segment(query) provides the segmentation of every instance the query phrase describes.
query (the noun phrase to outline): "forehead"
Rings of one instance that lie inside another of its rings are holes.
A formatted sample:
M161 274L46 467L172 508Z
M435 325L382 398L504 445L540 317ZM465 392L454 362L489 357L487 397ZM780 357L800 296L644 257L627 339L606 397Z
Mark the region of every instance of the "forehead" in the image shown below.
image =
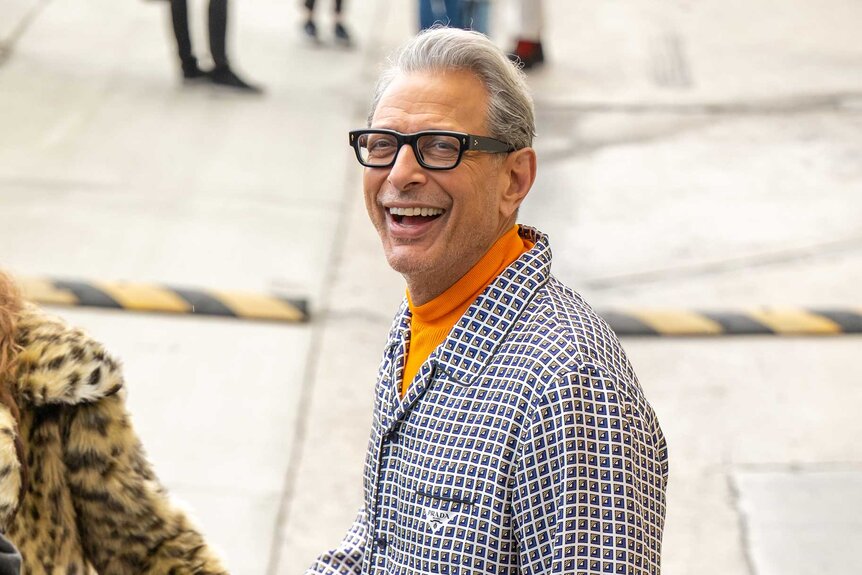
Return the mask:
M412 132L430 129L452 130L483 134L486 123L488 94L476 74L465 71L446 71L442 72L415 72L396 76L383 93L372 118L372 127L393 129L403 132Z

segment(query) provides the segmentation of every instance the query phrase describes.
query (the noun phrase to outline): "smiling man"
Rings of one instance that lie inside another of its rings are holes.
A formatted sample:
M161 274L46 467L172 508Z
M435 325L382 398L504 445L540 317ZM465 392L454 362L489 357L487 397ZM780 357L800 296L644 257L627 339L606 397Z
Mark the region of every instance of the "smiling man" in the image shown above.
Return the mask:
M518 210L535 180L537 160L531 145L535 130L532 103L521 72L482 34L454 29L433 29L422 33L401 49L379 81L367 128L350 132L350 144L364 169L365 202L390 265L406 279L407 293L390 332L378 376L373 422L365 466L364 505L340 546L320 556L307 573L499 575L569 573L659 574L667 476L667 450L660 426L615 335L579 296L550 275L551 255L548 238L535 229L515 224Z

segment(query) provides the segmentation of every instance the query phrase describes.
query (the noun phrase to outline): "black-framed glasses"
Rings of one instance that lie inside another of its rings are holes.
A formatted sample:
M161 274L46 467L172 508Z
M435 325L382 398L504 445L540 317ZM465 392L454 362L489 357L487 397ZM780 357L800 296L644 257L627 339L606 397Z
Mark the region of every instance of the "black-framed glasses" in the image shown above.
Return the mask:
M516 150L514 146L493 138L457 132L431 130L408 134L403 134L393 130L383 129L363 129L349 132L350 145L354 149L357 159L363 166L375 168L387 168L393 166L400 150L405 145L410 145L420 165L429 170L447 170L455 168L460 162L466 150L491 153L508 153Z

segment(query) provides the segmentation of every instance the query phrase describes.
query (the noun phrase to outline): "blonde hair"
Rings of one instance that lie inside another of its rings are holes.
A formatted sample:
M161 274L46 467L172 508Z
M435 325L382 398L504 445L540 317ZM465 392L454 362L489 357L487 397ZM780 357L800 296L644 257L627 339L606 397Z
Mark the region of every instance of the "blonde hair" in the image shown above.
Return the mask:
M5 405L11 413L15 421L15 434L14 443L21 470L21 481L18 498L19 508L28 487L28 473L24 449L17 429L20 418L20 413L14 393L16 388L17 360L20 347L17 342L18 328L18 320L22 305L22 301L20 293L10 276L0 271L0 404Z
M16 363L18 353L17 336L17 322L22 303L20 293L10 277L0 270L0 384L4 387L14 379Z

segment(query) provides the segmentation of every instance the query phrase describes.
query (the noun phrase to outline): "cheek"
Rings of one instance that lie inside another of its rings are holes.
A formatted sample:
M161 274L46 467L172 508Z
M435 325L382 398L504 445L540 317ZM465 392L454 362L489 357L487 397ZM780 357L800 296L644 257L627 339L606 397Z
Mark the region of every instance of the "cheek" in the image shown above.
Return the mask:
M382 185L386 177L369 170L366 170L363 176L363 187L366 205L369 211L376 205L376 199Z
M477 174L467 182L462 183L461 189L465 192L462 195L462 202L468 205L467 210L484 221L489 221L494 218L499 210L499 202L498 183L495 174L487 173Z

